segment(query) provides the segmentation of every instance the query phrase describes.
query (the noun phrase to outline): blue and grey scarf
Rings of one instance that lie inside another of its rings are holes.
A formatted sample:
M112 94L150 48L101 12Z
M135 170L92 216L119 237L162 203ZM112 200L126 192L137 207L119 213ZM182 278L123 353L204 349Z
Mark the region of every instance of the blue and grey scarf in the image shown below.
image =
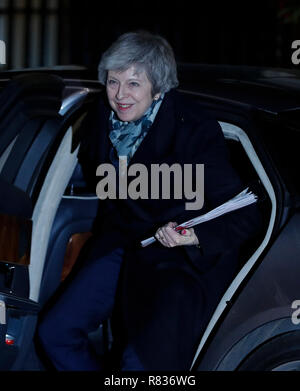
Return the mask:
M154 100L149 108L141 118L135 121L129 122L125 122L118 120L113 110L110 115L109 122L110 129L109 137L111 141L117 152L118 156L127 156L127 162L129 162L143 140L152 124L155 118L163 99L164 95L165 94L161 94L159 100Z

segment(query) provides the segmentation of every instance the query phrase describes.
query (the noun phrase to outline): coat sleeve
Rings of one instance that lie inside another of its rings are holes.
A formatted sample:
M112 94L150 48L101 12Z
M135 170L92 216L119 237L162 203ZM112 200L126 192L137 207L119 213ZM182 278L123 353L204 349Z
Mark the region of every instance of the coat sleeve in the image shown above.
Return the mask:
M189 140L188 147L189 153L193 158L193 162L204 163L204 204L206 212L220 205L233 197L246 188L237 173L231 165L229 159L226 143L220 126L216 120L208 119L201 127L201 131L195 131L193 137ZM261 217L257 204L252 204L209 221L195 226L194 229L199 241L200 248L193 246L185 246L185 250L194 261L202 255L216 256L239 248L248 240L258 234L261 228ZM197 214L202 214L200 209Z

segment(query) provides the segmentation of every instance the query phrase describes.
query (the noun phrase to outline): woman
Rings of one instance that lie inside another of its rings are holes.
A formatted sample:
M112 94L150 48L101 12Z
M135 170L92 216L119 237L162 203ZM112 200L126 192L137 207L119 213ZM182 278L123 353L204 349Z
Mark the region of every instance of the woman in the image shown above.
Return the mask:
M256 204L198 226L178 232L173 229L177 224L203 213L229 199L241 191L244 187L228 160L224 139L217 121L211 118L197 105L174 89L178 86L175 58L171 47L162 37L146 32L133 32L122 35L103 55L99 65L99 79L106 87L106 94L96 102L84 122L85 137L81 145L79 159L86 177L94 189L105 176L95 176L96 170L104 164L112 164L121 178L125 160L129 168L138 163L150 171L154 164L180 165L191 164L194 184L198 181L196 164L204 164L204 204L201 210L186 209L187 196L177 197L171 184L169 197L142 197L135 199L128 197L100 197L99 212L95 222L93 238L85 252L86 259L57 302L45 316L39 328L41 343L58 370L97 370L101 367L98 359L89 347L88 334L114 313L121 349L120 367L124 370L184 370L189 368L200 337L222 294L235 273L241 246L258 232L260 220ZM142 249L140 241L155 234L157 242ZM145 187L153 186L148 176Z

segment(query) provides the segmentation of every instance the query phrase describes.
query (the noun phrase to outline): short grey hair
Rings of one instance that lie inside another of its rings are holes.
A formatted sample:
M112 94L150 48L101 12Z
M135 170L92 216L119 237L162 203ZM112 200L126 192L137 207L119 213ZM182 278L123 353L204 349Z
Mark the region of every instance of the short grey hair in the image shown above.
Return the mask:
M162 36L145 31L135 31L126 33L120 36L102 55L98 68L98 77L100 82L105 85L107 78L107 74L109 70L125 71L132 66L136 67L137 72L141 71L145 71L148 78L152 85L152 92L153 96L158 93L164 93L178 86L177 71L177 66L173 50L169 43Z

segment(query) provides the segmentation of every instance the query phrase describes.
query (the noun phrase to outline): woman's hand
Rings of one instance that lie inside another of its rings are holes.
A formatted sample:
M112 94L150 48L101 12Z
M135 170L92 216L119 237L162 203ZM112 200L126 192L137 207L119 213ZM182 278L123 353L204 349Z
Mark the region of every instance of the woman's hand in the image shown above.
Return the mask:
M166 247L172 247L184 245L198 245L199 243L198 239L195 233L193 228L188 229L184 227L181 232L177 232L173 229L178 225L176 222L170 222L164 226L160 228L156 231L155 237L160 243Z

